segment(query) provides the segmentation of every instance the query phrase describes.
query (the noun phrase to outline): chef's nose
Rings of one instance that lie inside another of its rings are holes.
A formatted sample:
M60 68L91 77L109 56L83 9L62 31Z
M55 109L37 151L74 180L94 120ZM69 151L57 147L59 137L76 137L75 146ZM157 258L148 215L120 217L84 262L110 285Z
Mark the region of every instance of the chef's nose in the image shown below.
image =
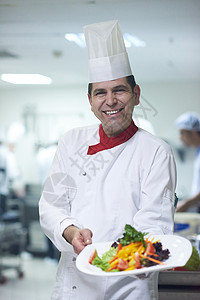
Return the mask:
M116 103L117 103L117 100L115 94L111 93L113 92L108 92L106 95L106 104L110 106L111 106Z

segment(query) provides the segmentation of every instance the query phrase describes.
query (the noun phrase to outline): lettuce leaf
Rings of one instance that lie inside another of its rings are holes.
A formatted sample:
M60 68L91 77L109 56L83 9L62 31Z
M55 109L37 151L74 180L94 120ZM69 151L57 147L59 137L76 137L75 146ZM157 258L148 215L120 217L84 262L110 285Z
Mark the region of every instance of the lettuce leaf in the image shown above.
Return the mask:
M105 271L110 268L110 266L108 262L116 255L117 251L117 249L113 247L109 247L111 248L101 256L103 257L101 259L97 254L96 256L92 262L92 265L94 265L100 268L104 271Z

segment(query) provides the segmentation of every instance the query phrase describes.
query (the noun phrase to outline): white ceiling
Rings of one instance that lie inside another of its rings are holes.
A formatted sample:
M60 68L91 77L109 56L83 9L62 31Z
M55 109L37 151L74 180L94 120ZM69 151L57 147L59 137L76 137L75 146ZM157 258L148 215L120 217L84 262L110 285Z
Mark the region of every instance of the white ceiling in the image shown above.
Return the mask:
M128 32L139 37L148 45L144 48L127 48L133 72L138 82L173 81L200 81L200 0L194 0L87 0L0 0L0 73L39 73L51 77L55 86L65 86L75 84L87 84L87 50L65 40L64 35L72 32L77 33L82 32L82 26L87 24L115 19L119 20L123 33ZM0 80L0 87L11 87L12 85ZM16 57L5 57L4 51Z

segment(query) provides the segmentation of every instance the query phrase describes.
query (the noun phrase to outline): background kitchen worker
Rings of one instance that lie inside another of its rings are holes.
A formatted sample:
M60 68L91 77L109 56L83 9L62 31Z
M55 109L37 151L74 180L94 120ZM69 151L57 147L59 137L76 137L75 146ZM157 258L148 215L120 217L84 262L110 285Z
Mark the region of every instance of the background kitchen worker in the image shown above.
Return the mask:
M39 148L36 157L38 173L38 177L41 185L41 189L42 189L46 180L48 176L49 171L54 157L57 149L57 143L58 145L57 139L53 138L52 139L48 145ZM51 263L56 263L57 265L57 262L59 255L58 251L54 245L48 237L46 237L47 247L47 251L45 259L45 261Z
M193 177L191 190L191 194L189 198L181 201L178 204L176 212L182 212L186 211L190 208L196 206L198 212L200 208L200 117L197 113L193 112L186 112L177 118L175 123L177 128L179 129L180 134L180 138L184 145L188 147L194 147L196 150L193 168Z
M5 135L3 130L4 129L0 130L0 218L7 210L7 200L8 196L11 196L11 191L15 196L20 196L20 193L18 193L19 189L17 189L17 184L13 185L18 179L20 177L20 173L18 167L14 154L10 151L5 142Z
M173 155L169 146L163 141L136 126L132 119L133 107L139 103L140 90L132 74L122 35L118 21L110 21L90 25L83 27L89 56L89 77L88 96L92 111L101 122L101 124L72 130L66 133L59 141L57 152L42 194L39 204L41 225L45 233L54 243L61 253L56 280L51 300L82 299L95 300L158 299L157 292L158 288L156 272L151 278L139 279L130 276L120 277L106 277L90 276L79 271L76 267L76 254L80 253L84 247L91 243L115 240L122 236L126 224L130 224L140 231L158 234L171 234L173 230L174 196L176 181L176 172Z
M3 144L1 137L0 138L0 218L6 211L6 200L9 193L9 179L10 181L9 174L9 167L8 154L8 150Z

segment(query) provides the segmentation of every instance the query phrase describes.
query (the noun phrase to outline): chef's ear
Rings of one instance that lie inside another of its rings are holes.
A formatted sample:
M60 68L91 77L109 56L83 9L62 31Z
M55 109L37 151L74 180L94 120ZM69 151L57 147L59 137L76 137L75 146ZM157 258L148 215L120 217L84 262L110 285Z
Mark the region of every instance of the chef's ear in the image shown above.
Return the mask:
M93 111L92 108L92 98L90 94L88 92L88 97L91 108L91 111Z
M88 95L87 93L90 105L92 105L92 101L91 96L88 92Z
M140 102L140 89L139 85L136 84L134 88L134 93L135 101L135 105L138 105Z

